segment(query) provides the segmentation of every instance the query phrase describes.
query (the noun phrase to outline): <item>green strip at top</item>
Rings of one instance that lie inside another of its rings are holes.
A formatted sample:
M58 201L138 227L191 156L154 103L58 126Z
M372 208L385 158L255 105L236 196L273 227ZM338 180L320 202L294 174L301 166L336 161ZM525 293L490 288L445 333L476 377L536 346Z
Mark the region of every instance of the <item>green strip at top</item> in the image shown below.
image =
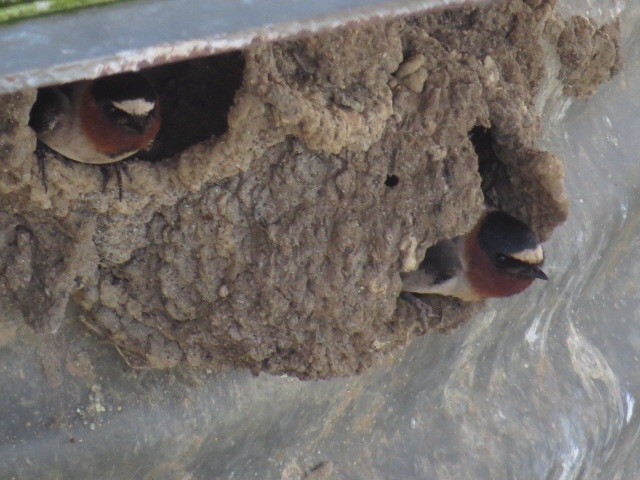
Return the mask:
M5 23L18 21L39 16L79 9L86 7L114 3L122 1L123 0L23 0L0 0L0 24Z

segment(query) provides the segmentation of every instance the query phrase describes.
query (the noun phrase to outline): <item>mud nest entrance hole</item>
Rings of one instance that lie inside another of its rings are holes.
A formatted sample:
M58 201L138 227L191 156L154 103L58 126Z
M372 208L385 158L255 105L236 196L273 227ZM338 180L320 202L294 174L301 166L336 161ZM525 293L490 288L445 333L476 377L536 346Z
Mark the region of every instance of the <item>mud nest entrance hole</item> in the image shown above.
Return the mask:
M469 131L468 136L473 146L478 159L478 170L481 177L481 187L486 203L493 206L497 206L496 190L497 185L506 177L506 166L500 161L493 148L494 138L491 129L483 126L477 126Z
M142 159L154 161L171 156L197 143L222 134L228 129L227 116L233 103L235 94L242 84L244 68L244 58L242 52L238 51L150 68L141 72L153 83L158 92L162 111L162 126L151 149L138 155Z
M225 133L228 127L227 117L234 100L235 94L242 84L245 63L242 52L238 51L203 58L184 61L150 68L141 71L153 84L159 95L162 114L162 126L151 148L136 155L140 159L153 161L172 156L195 144ZM39 91L38 98L32 110L49 95L50 89L44 88ZM39 148L48 148L39 142Z

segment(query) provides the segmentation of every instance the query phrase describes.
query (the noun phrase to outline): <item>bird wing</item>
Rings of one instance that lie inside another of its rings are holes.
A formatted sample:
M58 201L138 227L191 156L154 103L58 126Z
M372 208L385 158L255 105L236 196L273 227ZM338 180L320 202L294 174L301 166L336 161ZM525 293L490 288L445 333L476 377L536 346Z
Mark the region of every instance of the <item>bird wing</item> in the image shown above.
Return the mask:
M462 266L459 255L462 238L457 236L456 238L439 241L434 245L427 249L424 260L422 261L417 270L401 274L403 285L402 290L417 293L429 293L434 292L434 288L447 282L456 276L462 270Z
M62 113L70 108L71 102L67 92L61 88L55 87L39 90L36 101L31 111L29 124L37 134L53 130L58 122Z

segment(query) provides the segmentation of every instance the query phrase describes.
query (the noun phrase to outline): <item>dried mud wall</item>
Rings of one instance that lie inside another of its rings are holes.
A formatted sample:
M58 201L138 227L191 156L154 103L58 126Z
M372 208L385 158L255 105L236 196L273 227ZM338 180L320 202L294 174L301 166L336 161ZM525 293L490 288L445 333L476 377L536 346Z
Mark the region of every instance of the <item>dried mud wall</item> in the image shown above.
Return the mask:
M104 172L94 166L75 163L36 146L35 134L27 127L35 90L0 98L0 319L20 315L38 331L52 335L71 321L116 345L127 363L135 367L167 368L182 364L213 369L235 367L314 378L358 373L395 348L432 329L446 330L468 319L478 306L438 297L400 297L399 272L415 269L429 244L468 231L483 209L483 198L529 222L544 239L568 216L561 160L534 147L541 131L534 101L545 75L543 42L558 47L563 63L561 75L570 95L609 78L619 66L616 26L603 30L579 19L566 23L554 15L552 2L509 0L476 8L441 12L385 24L360 26L304 39L259 46L231 56L149 71L161 94L165 124L152 153L125 161L122 201L112 182L103 190ZM38 166L38 155L46 166L46 190ZM82 323L69 314L70 307L80 309Z

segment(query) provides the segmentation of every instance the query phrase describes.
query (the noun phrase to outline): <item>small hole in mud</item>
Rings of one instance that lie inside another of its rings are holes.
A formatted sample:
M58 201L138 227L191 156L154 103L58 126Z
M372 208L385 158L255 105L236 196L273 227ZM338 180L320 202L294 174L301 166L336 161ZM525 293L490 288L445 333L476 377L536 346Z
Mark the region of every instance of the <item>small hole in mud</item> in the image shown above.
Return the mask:
M387 187L393 188L399 184L399 178L395 175L388 175L384 183Z

